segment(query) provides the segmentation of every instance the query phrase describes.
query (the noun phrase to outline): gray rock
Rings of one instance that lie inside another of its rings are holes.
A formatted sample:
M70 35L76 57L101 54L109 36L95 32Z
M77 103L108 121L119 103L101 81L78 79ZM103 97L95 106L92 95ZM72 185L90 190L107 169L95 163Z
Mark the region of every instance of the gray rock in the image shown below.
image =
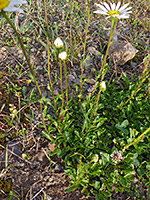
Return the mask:
M74 79L77 78L77 75L75 71L72 72L72 73L74 77Z
M43 90L42 93L42 97L48 98L47 97L47 91Z
M56 164L54 171L55 173L59 173L63 172L63 168L60 164Z
M87 49L90 55L91 54L93 57L94 55L94 59L95 57L97 61L101 61L102 53L95 49L97 48L91 46L89 47L87 48L89 49Z
M136 62L132 62L131 64L134 69L138 64Z
M123 65L128 61L132 59L138 51L137 49L132 46L129 42L121 42L117 41L110 44L110 47L108 53L110 60L114 61L116 64Z
M81 84L80 83L80 79L78 78L77 78L73 80L73 84L74 83L77 85Z
M21 155L19 147L19 143L13 142L14 141L9 141L7 147L6 146L7 152L7 154L5 149L2 154L0 156L0 166L3 168L5 165L5 158L7 155L7 158L8 162L12 162L12 159L16 159L15 160L19 157L17 156L21 157Z
M68 79L73 80L76 78L71 74L69 74L68 77Z
M118 36L120 36L120 32L119 34L115 29L113 36L112 35L112 39L111 42L113 39L114 42L118 41ZM108 39L109 41L110 30L105 33L107 41Z
M96 47L89 46L91 47L87 47L89 48L87 49L90 54L97 56L101 56L102 55L100 51L99 53L99 51L94 48Z
M44 70L43 66L39 66L37 69L37 71L44 71Z
M89 56L90 57L87 57L84 63L85 70L89 70L93 65L93 58Z
M86 79L85 82L90 84L94 84L95 82L95 80L93 79Z

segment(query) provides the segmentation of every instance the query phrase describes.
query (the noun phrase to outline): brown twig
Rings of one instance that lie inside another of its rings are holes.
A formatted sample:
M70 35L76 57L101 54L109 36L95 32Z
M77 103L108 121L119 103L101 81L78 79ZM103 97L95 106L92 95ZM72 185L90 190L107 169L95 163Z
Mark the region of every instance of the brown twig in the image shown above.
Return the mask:
M23 161L24 161L29 164L31 165L32 163L24 159L16 154L12 151L0 144L0 148L1 147L9 152Z

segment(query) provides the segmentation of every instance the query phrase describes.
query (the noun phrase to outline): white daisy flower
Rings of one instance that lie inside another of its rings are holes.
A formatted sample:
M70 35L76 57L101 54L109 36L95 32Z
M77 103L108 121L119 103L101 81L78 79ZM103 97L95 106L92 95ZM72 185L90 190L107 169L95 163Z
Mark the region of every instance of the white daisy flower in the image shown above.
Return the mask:
M62 48L63 46L63 42L59 37L57 38L56 39L54 42L55 47L58 48Z
M126 4L121 7L120 8L121 2L118 2L117 6L115 3L111 3L109 4L105 2L104 1L103 5L99 4L95 4L98 6L98 10L96 11L94 11L94 13L107 15L108 17L106 18L113 18L124 19L129 18L129 14L133 12L131 11L129 10L133 7L128 7L127 9L128 4Z
M0 11L5 10L3 11L13 12L18 11L22 11L22 9L20 8L15 7L15 5L22 4L26 4L27 3L26 0L0 0Z
M67 58L67 54L64 50L63 52L59 53L58 57L60 58L58 59L65 60Z

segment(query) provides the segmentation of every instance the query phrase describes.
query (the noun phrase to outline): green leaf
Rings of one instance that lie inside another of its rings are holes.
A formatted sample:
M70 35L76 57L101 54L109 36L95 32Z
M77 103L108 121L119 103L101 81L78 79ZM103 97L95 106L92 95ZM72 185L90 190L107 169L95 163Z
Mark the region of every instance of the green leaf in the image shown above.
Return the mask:
M44 106L43 115L44 119L45 118L47 111L47 106Z
M140 168L138 168L137 171L140 176L143 176L145 172L144 169Z
M25 96L27 89L27 87L23 86L22 88L22 92L23 96Z
M95 181L94 187L97 191L100 187L100 182L99 181Z
M33 77L31 73L27 72L27 75L34 81Z
M119 177L121 178L120 181L121 185L124 187L128 186L127 185L127 182L125 178L121 176Z
M150 170L150 164L148 164L147 166L146 164L146 169Z
M133 162L132 162L135 166L139 166L140 164L138 160L139 159L133 159Z
M60 152L59 151L57 155L59 156L57 157L61 157L65 155L68 150L68 148L66 148L62 149Z
M128 134L128 130L124 128L121 128L123 127L119 124L115 124L117 125L115 127L123 132L123 133Z
M127 173L124 177L125 178L131 178L133 176L132 173L133 172L131 172Z
M106 191L103 191L103 194L108 197L112 196L111 195L111 193Z
M77 189L80 185L78 184L74 184L69 187L65 189L65 192L70 192Z
M5 137L9 134L1 134L0 137L0 139Z
M96 124L97 128L98 128L103 125L106 120L108 119L106 118L101 118L97 121L99 121L97 125Z
M100 200L106 200L106 199L103 194L100 194Z
M58 153L60 150L59 148L55 148L54 151L50 151L49 154L49 156L52 156Z
M126 128L129 124L129 121L128 120L124 120L121 125L122 128Z
M49 134L48 134L44 131L42 131L43 136L47 138L47 139L51 141L52 140Z

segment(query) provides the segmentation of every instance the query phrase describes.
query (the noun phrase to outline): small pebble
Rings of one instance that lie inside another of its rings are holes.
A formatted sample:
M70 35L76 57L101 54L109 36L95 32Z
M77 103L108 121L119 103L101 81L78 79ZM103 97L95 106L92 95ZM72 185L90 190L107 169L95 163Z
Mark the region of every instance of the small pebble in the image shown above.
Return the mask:
M56 164L54 171L55 173L59 173L63 172L63 168L60 164Z

